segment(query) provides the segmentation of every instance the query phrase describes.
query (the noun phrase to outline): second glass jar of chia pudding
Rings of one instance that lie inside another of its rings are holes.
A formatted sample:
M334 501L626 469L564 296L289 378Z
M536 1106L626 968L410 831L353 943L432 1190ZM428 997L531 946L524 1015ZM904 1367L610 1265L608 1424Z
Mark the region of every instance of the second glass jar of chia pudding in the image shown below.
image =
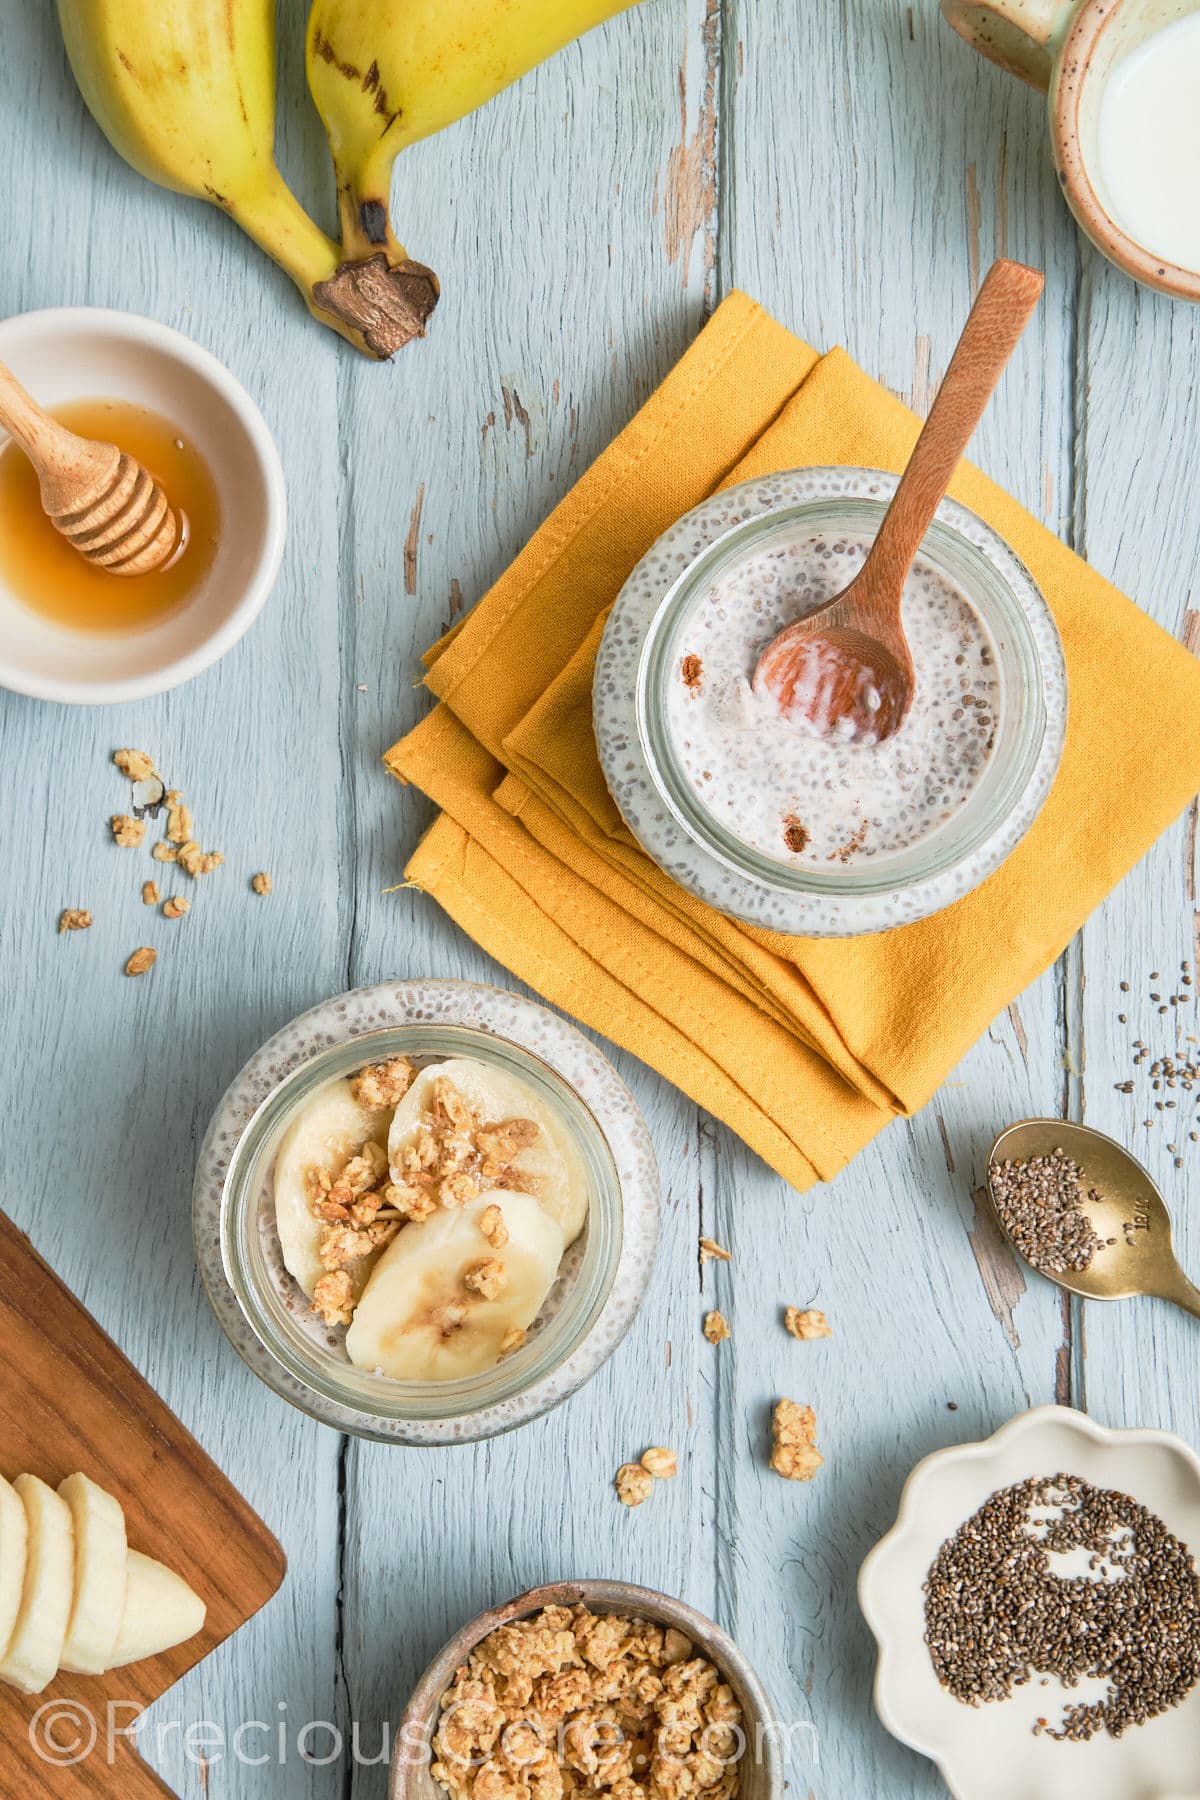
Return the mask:
M800 935L849 935L910 922L961 898L996 868L1027 831L1049 790L1061 753L1066 721L1066 680L1059 639L1046 603L1027 570L993 531L962 505L944 501L904 588L903 619L917 674L913 706L898 733L882 743L816 735L754 684L757 658L777 632L845 589L860 569L894 488L896 478L871 470L819 469L775 475L718 493L677 523L642 561L615 605L596 666L595 715L602 762L617 804L645 849L686 888L732 916Z

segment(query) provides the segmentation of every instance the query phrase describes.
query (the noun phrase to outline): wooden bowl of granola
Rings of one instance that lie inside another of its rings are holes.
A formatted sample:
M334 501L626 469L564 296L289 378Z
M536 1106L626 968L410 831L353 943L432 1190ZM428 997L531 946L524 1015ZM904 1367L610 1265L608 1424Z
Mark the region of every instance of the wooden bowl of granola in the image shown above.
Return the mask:
M480 1615L451 1638L423 1675L408 1704L394 1747L388 1800L561 1800L579 1788L622 1800L640 1800L649 1793L671 1800L781 1800L784 1788L780 1739L785 1734L756 1675L731 1639L717 1625L681 1601L644 1587L616 1581L582 1580L538 1587Z

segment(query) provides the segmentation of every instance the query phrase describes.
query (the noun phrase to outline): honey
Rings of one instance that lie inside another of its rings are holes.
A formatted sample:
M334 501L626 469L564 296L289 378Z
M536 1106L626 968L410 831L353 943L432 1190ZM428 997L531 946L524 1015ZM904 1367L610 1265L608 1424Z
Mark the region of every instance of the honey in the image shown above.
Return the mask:
M57 532L41 508L37 476L16 443L7 443L0 453L0 579L20 601L50 623L81 633L116 634L151 628L185 604L199 587L212 565L219 540L220 504L214 480L202 456L166 418L136 404L112 399L81 399L49 409L58 421L81 436L117 444L159 481L184 524L183 546L165 568L135 576L118 576L91 564Z

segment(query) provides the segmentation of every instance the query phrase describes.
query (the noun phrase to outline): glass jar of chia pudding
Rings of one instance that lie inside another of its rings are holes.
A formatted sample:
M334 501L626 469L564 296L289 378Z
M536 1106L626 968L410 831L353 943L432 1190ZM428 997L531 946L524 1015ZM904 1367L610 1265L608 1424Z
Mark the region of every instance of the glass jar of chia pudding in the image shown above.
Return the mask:
M900 730L884 742L817 734L790 716L753 680L760 653L779 631L847 587L861 567L894 490L896 477L868 469L813 469L766 477L713 495L672 527L639 564L614 606L599 653L593 699L598 745L610 788L630 828L654 860L691 892L734 917L796 935L853 935L911 922L960 899L996 868L1026 833L1050 788L1061 755L1067 711L1065 667L1054 620L1028 571L989 526L957 502L943 502L905 585L902 613L917 676L912 707Z

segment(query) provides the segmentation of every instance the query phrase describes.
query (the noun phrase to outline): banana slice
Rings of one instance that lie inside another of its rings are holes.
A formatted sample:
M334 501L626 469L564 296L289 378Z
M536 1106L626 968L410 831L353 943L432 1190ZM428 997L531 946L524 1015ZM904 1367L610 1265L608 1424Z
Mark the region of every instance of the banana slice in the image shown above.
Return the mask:
M388 1151L394 1179L400 1180L403 1151L411 1145L430 1110L435 1082L441 1077L451 1082L484 1124L495 1124L514 1118L530 1118L540 1127L537 1140L519 1153L513 1165L522 1175L537 1179L537 1198L544 1211L561 1226L565 1246L573 1243L583 1229L589 1202L589 1186L586 1168L568 1129L555 1108L519 1077L472 1058L456 1058L424 1067L397 1108L388 1139Z
M13 1632L0 1665L0 1679L29 1695L41 1692L58 1671L73 1599L73 1531L71 1511L55 1490L31 1474L21 1474L13 1484L24 1508L28 1530L27 1555L20 1607Z
M325 1225L312 1211L305 1183L306 1172L315 1167L336 1176L346 1161L368 1138L386 1148L391 1110L364 1108L354 1099L349 1080L335 1080L318 1090L283 1137L276 1160L274 1188L277 1227L284 1264L309 1297L325 1271L318 1256ZM365 1258L349 1270L360 1291L372 1258Z
M13 1634L20 1608L26 1567L28 1531L25 1509L19 1495L10 1483L0 1477L0 1657L6 1651Z
M125 1604L110 1666L116 1669L160 1654L197 1634L204 1626L207 1607L182 1578L162 1564L132 1549L128 1554Z
M127 1549L125 1521L121 1503L80 1472L61 1482L58 1492L71 1511L74 1529L74 1599L59 1667L73 1674L100 1675L110 1667L125 1604Z
M553 1284L564 1249L563 1231L530 1195L493 1190L457 1209L442 1209L423 1222L408 1224L387 1248L371 1274L346 1336L346 1350L354 1364L401 1381L450 1381L495 1367L509 1332L532 1324ZM494 1250L479 1225L489 1204L501 1209L509 1240ZM492 1260L502 1265L500 1284L491 1297L467 1284L466 1277Z

